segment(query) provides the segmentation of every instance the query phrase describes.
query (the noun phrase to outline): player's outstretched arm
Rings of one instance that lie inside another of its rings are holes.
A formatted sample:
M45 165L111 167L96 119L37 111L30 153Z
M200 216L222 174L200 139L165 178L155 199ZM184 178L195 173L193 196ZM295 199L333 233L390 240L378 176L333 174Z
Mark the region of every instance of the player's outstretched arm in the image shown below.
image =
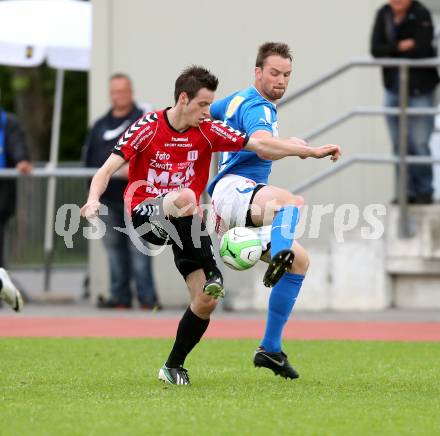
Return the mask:
M112 153L100 169L96 173L93 178L90 186L88 198L86 204L81 209L81 216L88 218L92 218L96 216L100 205L99 200L101 196L106 189L111 176L123 166L127 162L120 156Z
M314 155L310 156L318 159L323 158L329 156L332 161L337 161L341 155L342 154L340 146L335 144L327 144L322 146L314 148L315 147L312 148L313 152L313 154Z
M330 144L320 147L310 147L304 140L297 138L282 139L270 136L264 137L258 137L252 136L249 140L246 146L246 149L254 151L263 159L272 160L277 160L289 156L296 156L304 159L309 157L320 158L330 156L333 161L335 161L340 157L341 153L340 147L338 145Z

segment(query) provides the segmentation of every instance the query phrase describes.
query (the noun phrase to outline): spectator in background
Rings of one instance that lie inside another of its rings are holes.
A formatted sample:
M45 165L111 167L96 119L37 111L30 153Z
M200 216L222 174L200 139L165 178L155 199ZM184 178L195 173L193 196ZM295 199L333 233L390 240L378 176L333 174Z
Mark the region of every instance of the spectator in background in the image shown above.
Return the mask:
M127 182L127 168L125 168L125 178L112 179L102 197L102 203L108 207L108 215L100 215L107 228L103 241L108 255L111 272L111 296L109 300L102 299L98 301L98 307L107 308L130 308L132 304L132 296L130 290L130 279L134 277L140 307L144 309L161 309L155 289L151 264L151 258L138 251L127 235L116 230L115 227L125 228L123 195ZM85 149L85 166L90 167L101 167L110 155L120 135L135 121L143 115L143 111L134 103L131 79L126 74L114 74L110 80L110 92L111 108L109 112L95 122L86 140Z
M0 108L0 170L7 168L16 168L20 173L25 175L30 173L32 169L28 156L28 149L26 144L24 131L15 115L6 112ZM4 249L4 241L6 225L11 216L15 213L16 203L16 179L1 179L0 180L0 266L5 266ZM20 311L23 305L22 297L10 280L5 270L0 268L0 300L5 300L15 311Z
M411 59L436 57L433 45L433 26L430 13L426 7L416 0L389 0L388 4L381 7L377 13L371 39L371 52L373 56L378 57L413 58ZM434 90L439 81L437 69L433 67L410 69L408 107L434 107ZM432 165L409 165L407 190L408 202L418 204L432 204L433 185L433 176ZM408 121L408 154L416 156L430 156L429 139L434 127L434 117L427 115L421 116L409 116ZM398 68L383 68L383 78L385 89L385 107L399 107L399 75ZM399 116L387 116L387 120L395 154L399 154Z
M26 144L24 132L16 116L6 112L0 108L0 170L6 168L16 168L20 173L25 175L31 173L32 167L29 161L27 144ZM0 183L0 266L5 266L4 251L4 240L6 224L10 217L15 213L16 203L16 179L5 179L1 178Z

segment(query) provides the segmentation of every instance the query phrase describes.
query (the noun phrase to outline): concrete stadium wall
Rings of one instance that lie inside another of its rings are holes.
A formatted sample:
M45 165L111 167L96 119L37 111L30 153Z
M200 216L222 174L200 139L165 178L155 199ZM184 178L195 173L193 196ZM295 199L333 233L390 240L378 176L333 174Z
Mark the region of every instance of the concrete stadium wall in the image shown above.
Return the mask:
M370 33L376 10L384 0L338 0L333 2L284 0L269 3L261 0L225 0L221 3L203 0L149 2L140 0L93 0L93 65L90 77L90 110L91 121L108 109L108 78L112 73L121 71L129 74L134 81L137 102L151 102L158 109L172 104L174 81L182 69L191 64L201 64L211 69L220 78L220 86L216 96L221 97L253 83L255 57L258 46L268 40L288 42L294 52L294 70L288 94L352 58L368 56ZM338 78L280 110L280 136L302 136L311 129L357 106L381 106L383 93L379 68L359 68L345 73ZM352 167L304 193L308 205L353 203L361 206L373 203L387 203L393 195L393 175L391 167L370 165ZM360 153L390 154L391 150L384 121L381 117L354 119L312 141L314 145L332 142L342 144L345 158ZM290 188L332 164L327 161L285 159L274 164L271 182L285 188ZM158 286L165 304L183 304L187 298L180 290L183 281L176 275L165 275L172 260L170 254L154 258ZM315 253L317 260L333 243L333 222L331 214L323 223L319 239L311 241L303 237L301 242ZM255 274L228 274L228 282L233 289L242 289L246 299L254 286ZM325 255L321 261L327 262Z
M370 31L376 9L383 2L378 0L360 1L340 0L336 2L308 1L277 1L269 15L267 2L246 0L238 2L227 0L218 5L208 1L192 0L181 2L166 0L155 3L153 9L150 2L132 0L128 3L118 0L94 0L93 66L91 76L91 119L95 118L108 108L107 79L112 72L127 71L134 79L137 101L149 101L158 108L173 104L172 96L175 78L185 66L195 63L207 66L220 77L220 86L216 96L221 97L239 88L253 84L255 53L261 43L268 40L279 40L289 43L294 53L294 70L289 91L291 92L351 58L368 55ZM378 106L382 104L382 88L379 70L375 67L350 71L319 89L280 110L280 135L285 136L301 136L311 129L356 106L365 105ZM308 204L387 202L391 196L392 168L381 166L358 167L352 168L305 193ZM312 144L334 142L342 144L346 157L359 153L390 153L390 148L383 119L377 117L356 119L314 140ZM275 184L288 188L329 166L328 161L285 159L275 163L271 181Z

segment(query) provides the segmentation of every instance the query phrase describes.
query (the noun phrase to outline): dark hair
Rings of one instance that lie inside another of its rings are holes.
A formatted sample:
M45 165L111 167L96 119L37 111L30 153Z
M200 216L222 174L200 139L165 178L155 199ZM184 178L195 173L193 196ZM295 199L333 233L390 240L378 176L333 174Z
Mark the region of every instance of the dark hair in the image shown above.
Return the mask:
M131 79L127 74L123 73L115 73L110 76L110 82L115 79L126 79L132 86L132 82Z
M192 65L184 70L177 79L175 83L175 89L174 94L175 102L177 103L180 94L185 91L188 96L189 100L192 100L196 95L200 89L205 88L211 91L216 91L218 84L218 78L205 68L200 66Z
M256 60L256 67L263 68L264 62L267 58L272 55L277 55L283 58L292 60L292 55L290 49L288 45L284 43L274 42L267 42L262 45L259 48Z

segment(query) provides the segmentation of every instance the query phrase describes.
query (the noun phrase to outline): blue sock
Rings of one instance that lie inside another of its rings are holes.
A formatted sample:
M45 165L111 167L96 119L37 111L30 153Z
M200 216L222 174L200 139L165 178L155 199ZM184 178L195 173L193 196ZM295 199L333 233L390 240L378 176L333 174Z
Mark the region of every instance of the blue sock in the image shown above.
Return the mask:
M268 313L265 334L261 345L267 352L281 352L281 340L284 327L289 317L301 288L305 276L303 275L286 272L272 289L269 301Z
M277 212L272 223L271 236L271 253L272 257L281 250L287 249L291 249L294 239L294 233L299 217L299 207L292 205L286 205Z

